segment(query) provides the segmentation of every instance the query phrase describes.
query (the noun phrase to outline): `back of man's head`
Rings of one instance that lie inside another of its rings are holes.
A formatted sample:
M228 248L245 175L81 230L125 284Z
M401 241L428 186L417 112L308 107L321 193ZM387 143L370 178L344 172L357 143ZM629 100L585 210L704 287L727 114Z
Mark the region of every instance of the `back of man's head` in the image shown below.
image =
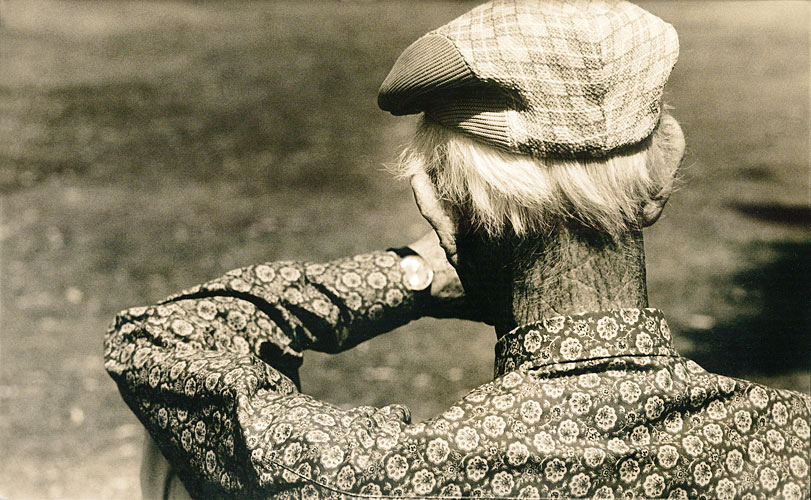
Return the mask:
M678 56L678 39L672 26L628 2L590 1L494 1L482 5L417 40L402 54L381 88L378 99L381 107L395 114L425 113L416 135L401 157L400 172L409 175L421 170L430 174L440 198L449 201L473 226L492 236L508 232L521 235L547 231L561 223L576 224L613 234L649 223L643 215L646 201L670 193L675 169L672 157L682 158L683 138L677 123L662 111L662 89Z
M634 147L599 158L570 159L549 157L541 158L506 151L475 140L466 135L437 123L426 116L421 121L412 142L406 146L395 169L398 174L407 177L424 171L431 177L439 198L449 202L475 228L492 237L507 233L522 236L547 232L562 224L574 224L614 235L654 223L658 213L653 217L643 212L647 202L668 196L671 191L683 149L683 136L677 122L669 115L665 114L651 135Z

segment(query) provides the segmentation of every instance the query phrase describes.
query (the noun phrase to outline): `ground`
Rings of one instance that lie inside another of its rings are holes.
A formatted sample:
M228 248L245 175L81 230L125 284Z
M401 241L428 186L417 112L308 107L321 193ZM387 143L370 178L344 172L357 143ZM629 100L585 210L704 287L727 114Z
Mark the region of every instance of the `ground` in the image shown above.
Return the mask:
M469 9L469 3L389 2L148 2L8 0L0 5L0 278L2 284L0 360L0 497L11 499L136 499L140 430L102 366L102 336L114 313L126 307L153 303L169 294L248 263L285 258L324 260L366 250L406 244L428 229L414 208L407 183L393 181L382 166L393 159L415 122L378 111L375 91L400 51L417 36ZM682 184L659 223L646 233L651 304L664 309L677 336L677 347L710 370L811 393L811 347L809 343L809 107L809 3L656 2L643 5L675 25L681 38L681 56L665 95L686 133L689 146ZM417 419L425 419L492 375L492 334L488 328L461 321L445 323L424 319L339 356L307 355L303 376L304 390L341 405L407 403Z

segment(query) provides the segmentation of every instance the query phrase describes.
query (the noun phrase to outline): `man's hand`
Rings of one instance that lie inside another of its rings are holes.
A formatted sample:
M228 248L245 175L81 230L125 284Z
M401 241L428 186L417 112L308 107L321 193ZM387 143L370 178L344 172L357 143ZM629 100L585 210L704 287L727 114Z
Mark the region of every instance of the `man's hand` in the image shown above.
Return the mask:
M410 180L416 203L422 215L434 229L439 241L438 242L447 259L454 267L457 263L456 248L456 241L457 225L452 216L454 212L438 198L429 176L424 171L413 175Z
M434 275L430 290L433 301L428 315L441 318L455 318L481 321L465 298L464 290L455 269L447 260L445 251L441 245L436 233L433 230L408 246L423 258L433 271Z
M431 296L435 299L435 306L427 315L438 317L452 317L485 322L493 325L482 313L488 308L474 307L469 297L465 293L456 269L459 263L457 253L458 220L454 211L450 205L438 197L431 180L425 172L418 172L411 177L411 183L416 203L421 213L435 230L409 246L424 258L433 269L435 274L431 289Z
M448 261L444 251L440 244L439 239L434 231L430 231L418 240L407 246L413 250L422 257L433 271L434 275L430 290L431 296L439 300L450 300L460 298L464 296L464 291L458 276L454 268Z

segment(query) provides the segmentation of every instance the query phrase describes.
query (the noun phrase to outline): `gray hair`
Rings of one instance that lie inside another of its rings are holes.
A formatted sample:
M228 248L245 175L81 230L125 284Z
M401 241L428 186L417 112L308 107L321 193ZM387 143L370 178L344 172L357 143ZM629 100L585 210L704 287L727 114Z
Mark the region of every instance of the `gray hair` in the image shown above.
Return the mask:
M439 198L449 203L462 213L476 229L494 237L511 230L517 236L544 233L561 223L571 222L614 235L639 226L641 204L674 184L674 171L665 159L672 147L670 127L661 126L665 118L676 121L664 113L650 136L633 148L600 158L577 159L539 158L505 151L477 141L462 133L443 126L423 115L412 141L405 147L393 169L397 175L408 177L420 171L426 172L433 181Z

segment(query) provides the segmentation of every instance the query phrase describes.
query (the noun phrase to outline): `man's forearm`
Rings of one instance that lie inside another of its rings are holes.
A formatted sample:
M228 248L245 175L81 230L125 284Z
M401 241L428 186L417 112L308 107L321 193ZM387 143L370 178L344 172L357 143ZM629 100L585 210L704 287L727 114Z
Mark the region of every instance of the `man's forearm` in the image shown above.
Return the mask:
M417 251L435 271L431 289L420 291L409 289L404 271L400 265L403 257L392 251L378 251L323 263L311 263L291 261L270 262L231 271L222 277L172 297L167 302L210 295L230 295L250 301L266 313L274 324L283 331L283 339L273 339L286 353L294 355L308 349L326 352L341 352L373 337L425 316L472 318L466 310L462 291L452 267L437 265L437 258L425 250L425 246L416 245Z

